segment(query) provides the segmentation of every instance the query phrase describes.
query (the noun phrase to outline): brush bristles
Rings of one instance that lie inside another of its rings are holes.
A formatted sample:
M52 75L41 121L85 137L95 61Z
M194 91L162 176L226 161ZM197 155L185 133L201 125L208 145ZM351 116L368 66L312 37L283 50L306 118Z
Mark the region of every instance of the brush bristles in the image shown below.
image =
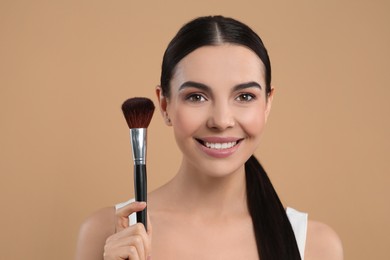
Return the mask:
M134 97L136 98L131 98L125 101L122 105L122 110L124 114L125 118L130 129L135 128L147 128L149 125L153 115L155 107L153 103L150 99L142 97Z

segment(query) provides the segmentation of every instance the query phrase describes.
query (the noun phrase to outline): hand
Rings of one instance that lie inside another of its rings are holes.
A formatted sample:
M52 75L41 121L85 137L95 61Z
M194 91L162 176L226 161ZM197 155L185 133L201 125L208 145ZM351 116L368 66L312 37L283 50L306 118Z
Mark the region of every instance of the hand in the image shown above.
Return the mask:
M142 211L146 206L146 202L133 202L126 206L117 210L116 213L116 233L109 237L106 241L104 249L104 260L121 260L125 259L134 260L141 260L150 259L151 249L151 238L152 228L148 215L148 231L146 231L143 224L139 223L129 226L129 221L128 216L135 212Z

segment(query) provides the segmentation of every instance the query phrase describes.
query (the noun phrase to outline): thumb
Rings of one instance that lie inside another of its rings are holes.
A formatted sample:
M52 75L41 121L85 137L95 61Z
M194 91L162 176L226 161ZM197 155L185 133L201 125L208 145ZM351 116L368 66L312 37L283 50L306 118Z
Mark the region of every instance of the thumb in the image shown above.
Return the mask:
M129 215L130 215L135 212L142 211L146 206L146 202L138 202L136 201L116 210L116 219L117 217L116 226L116 232L118 232L128 227L129 225Z

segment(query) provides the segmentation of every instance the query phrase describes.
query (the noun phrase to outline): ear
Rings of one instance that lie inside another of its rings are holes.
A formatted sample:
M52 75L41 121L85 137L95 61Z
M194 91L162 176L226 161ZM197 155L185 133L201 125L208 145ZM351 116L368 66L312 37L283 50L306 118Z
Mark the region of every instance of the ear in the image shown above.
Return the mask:
M271 86L271 90L266 98L266 103L265 118L265 122L267 122L268 116L269 116L272 105L273 98L275 90L274 86Z
M167 107L168 109L168 99L163 94L161 86L158 85L156 88L156 94L159 104L160 113L164 119L165 123L169 126L171 126L172 125L169 117L168 114Z

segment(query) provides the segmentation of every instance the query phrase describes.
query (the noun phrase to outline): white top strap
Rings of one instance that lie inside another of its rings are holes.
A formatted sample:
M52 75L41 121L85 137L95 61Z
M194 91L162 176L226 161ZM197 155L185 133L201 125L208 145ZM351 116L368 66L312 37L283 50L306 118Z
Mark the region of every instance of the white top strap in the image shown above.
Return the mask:
M304 260L304 256L306 241L307 228L308 218L308 214L306 213L300 212L294 209L287 207L286 212L292 226L295 236L302 260Z

